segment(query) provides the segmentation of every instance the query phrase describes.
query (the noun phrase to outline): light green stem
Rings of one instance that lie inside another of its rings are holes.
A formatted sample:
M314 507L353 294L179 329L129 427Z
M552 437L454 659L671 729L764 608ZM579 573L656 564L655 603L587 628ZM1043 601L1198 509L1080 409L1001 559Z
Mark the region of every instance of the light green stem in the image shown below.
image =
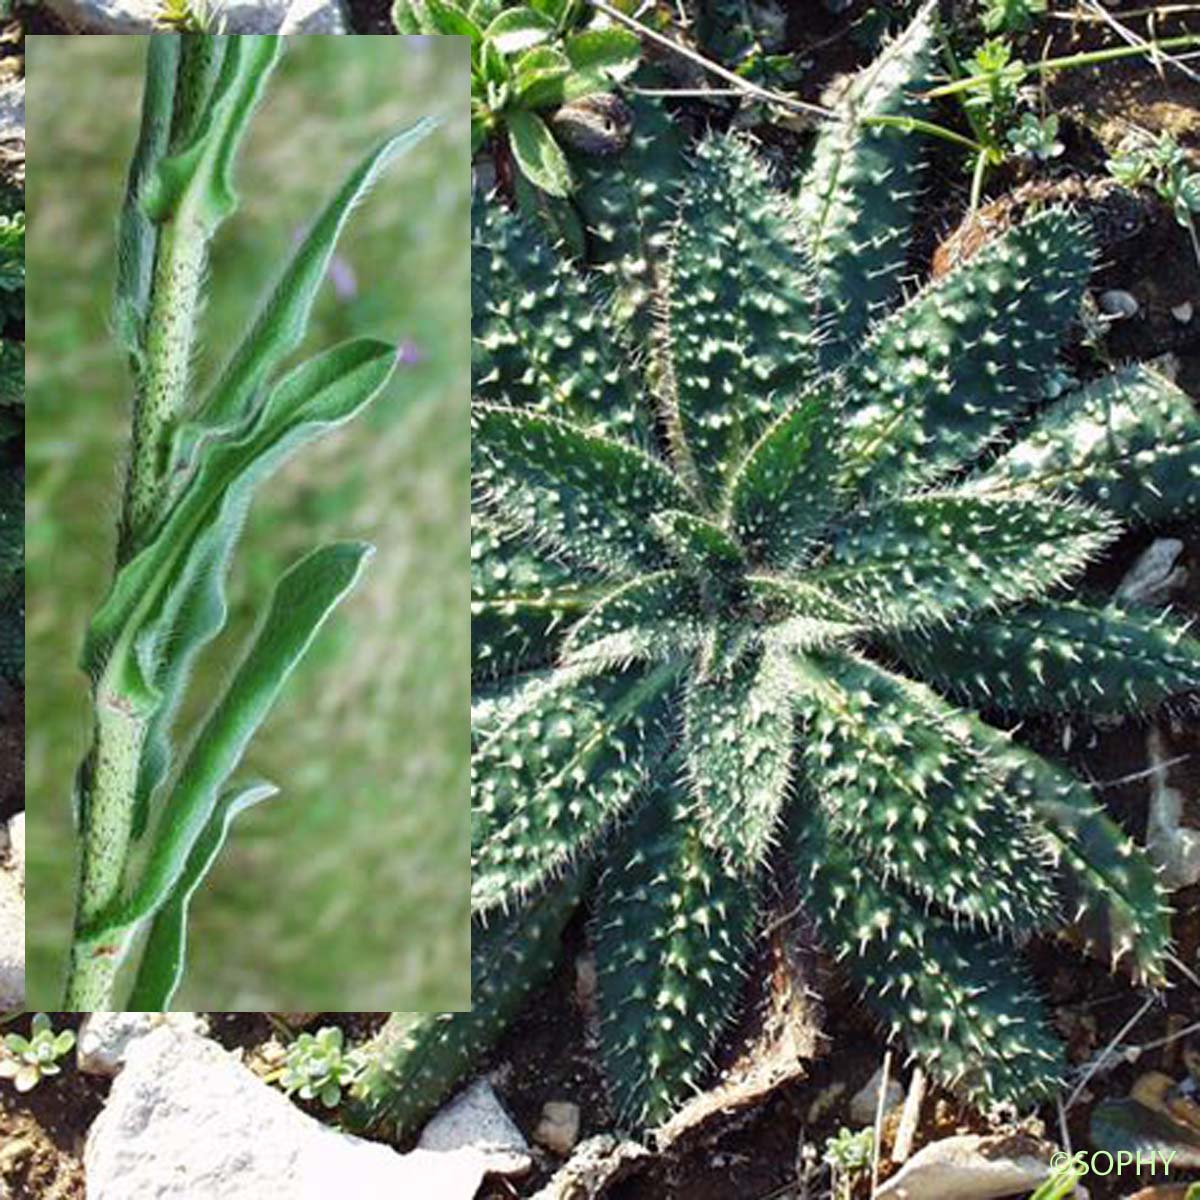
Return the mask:
M161 514L162 477L167 463L171 435L180 418L186 397L207 248L204 232L173 220L161 231L148 327L146 367L134 421L134 442L129 474L125 524L127 544L131 550L142 542Z

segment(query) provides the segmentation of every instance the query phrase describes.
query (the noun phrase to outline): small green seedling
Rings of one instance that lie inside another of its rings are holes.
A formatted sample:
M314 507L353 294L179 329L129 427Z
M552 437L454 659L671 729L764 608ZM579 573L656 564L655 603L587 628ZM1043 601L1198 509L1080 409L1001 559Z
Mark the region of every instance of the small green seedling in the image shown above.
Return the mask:
M842 1126L837 1135L826 1139L823 1159L831 1168L831 1191L833 1200L850 1200L857 1177L871 1166L873 1147L873 1131L870 1127L855 1131Z
M538 188L555 197L566 197L575 187L568 161L541 114L583 97L606 93L636 69L640 58L640 41L635 33L589 19L590 9L580 0L530 0L529 5L516 5L498 0L395 0L393 22L401 34L466 35L471 42L471 122L473 155L490 139L506 140L519 171Z
M1050 114L1042 118L1031 112L1024 112L1017 125L1008 131L1007 140L1015 155L1039 163L1044 163L1064 153L1064 144L1058 139L1059 121L1057 114Z
M1109 172L1117 181L1128 187L1146 186L1152 188L1164 202L1170 206L1177 222L1189 232L1198 263L1200 263L1200 236L1197 232L1196 217L1200 212L1200 171L1193 166L1186 152L1170 134L1163 133L1155 141L1142 134L1135 134L1124 140L1117 153L1106 165Z
M304 1100L319 1099L326 1108L334 1108L340 1103L343 1088L349 1088L360 1076L366 1064L360 1051L345 1049L343 1031L335 1025L321 1028L316 1034L303 1033L288 1047L284 1066L279 1082L289 1096L297 1093Z
M73 1030L64 1030L55 1034L48 1014L39 1012L33 1016L31 1034L28 1038L16 1033L5 1034L3 1042L8 1055L0 1058L0 1078L11 1078L18 1092L29 1092L45 1077L57 1074L62 1070L58 1062L74 1048L76 1040Z
M1047 0L984 0L982 18L984 28L989 34L1008 33L1017 34L1027 32L1035 23L1037 19L1045 14L1047 7Z

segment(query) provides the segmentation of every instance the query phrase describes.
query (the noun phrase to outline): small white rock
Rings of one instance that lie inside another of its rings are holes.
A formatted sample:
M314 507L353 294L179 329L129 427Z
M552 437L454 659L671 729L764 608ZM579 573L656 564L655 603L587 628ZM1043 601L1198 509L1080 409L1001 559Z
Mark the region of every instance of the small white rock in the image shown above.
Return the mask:
M345 34L347 30L339 0L212 0L210 10L225 32L230 34L261 33ZM67 22L86 33L130 34L155 32L156 26L157 0L49 0L48 6Z
M193 1012L102 1012L89 1013L79 1028L76 1056L78 1069L84 1073L106 1076L115 1076L124 1065L130 1046L165 1024L182 1032L204 1036L208 1031L207 1021Z
M1127 291L1115 289L1102 292L1098 299L1098 304L1102 313L1115 319L1126 319L1131 318L1139 312L1139 305L1135 297Z
M25 854L24 819L26 815L22 812L11 818L8 828L10 845L23 880L24 876Z
M214 1042L162 1026L131 1046L126 1065L115 1080L104 1109L89 1131L84 1157L88 1200L275 1200L397 1200L402 1197L472 1200L484 1178L480 1155L471 1149L442 1154L419 1149L402 1156L385 1145L344 1134L309 1117Z
M544 1105L540 1121L533 1135L535 1140L558 1155L565 1156L569 1154L578 1140L581 1115L579 1106L569 1101L547 1101Z
M418 1143L419 1149L443 1153L472 1148L483 1156L487 1173L508 1176L521 1176L532 1168L532 1159L524 1136L503 1107L490 1084L482 1079L471 1085L435 1114L425 1126Z
M14 818L9 827L10 861L0 867L0 1010L22 1010L25 1005L24 821L23 814L18 818Z
M1171 593L1187 581L1187 570L1178 563L1184 549L1184 542L1174 538L1158 538L1140 555L1124 576L1114 593L1114 598L1126 604L1153 606L1164 604L1169 600Z
M881 1065L859 1092L850 1100L848 1110L851 1121L858 1126L874 1125L878 1106L880 1089L883 1081L883 1069ZM894 1078L889 1078L883 1108L885 1115L904 1101L904 1090L900 1082Z
M960 1135L943 1139L925 1146L894 1176L881 1186L875 1200L992 1200L1022 1194L1034 1189L1048 1176L1051 1147L1031 1137L1022 1135L1004 1136Z
M1171 312L1175 320L1182 324L1189 324L1192 320L1194 313L1194 307L1191 302L1185 301L1178 305L1172 307Z

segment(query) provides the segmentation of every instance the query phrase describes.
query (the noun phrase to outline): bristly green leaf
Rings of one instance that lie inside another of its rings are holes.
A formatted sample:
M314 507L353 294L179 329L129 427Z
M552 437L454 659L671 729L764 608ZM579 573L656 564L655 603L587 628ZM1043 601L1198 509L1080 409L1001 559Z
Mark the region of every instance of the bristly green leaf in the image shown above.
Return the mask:
M591 600L598 594L600 584L577 581L562 565L538 555L514 537L505 536L489 524L476 518L472 524L471 553L471 604L472 672L477 678L507 675L548 662L559 636L589 610Z
M798 808L789 835L789 846L807 911L863 991L871 1008L881 1015L892 1038L902 1038L912 1055L944 1085L965 1091L981 1106L1002 1099L1025 1107L1052 1094L1064 1071L1061 1049L1048 1029L1045 1014L1033 986L1010 947L972 934L932 915L893 885L882 881L844 839L834 834L816 813Z
M736 1010L757 910L756 886L723 862L718 852L706 846L685 815L689 803L679 788L665 781L649 795L596 887L592 932L597 957L601 1051L616 1110L622 1120L650 1126L666 1119L701 1084L715 1040Z
M473 818L472 905L475 912L511 906L561 872L627 809L643 785L651 753L663 732L663 706L679 667L670 663L643 673L632 671L607 678L560 670L547 684L533 691L478 748L472 763L474 807Z
M486 505L500 516L501 521L578 565L605 570L653 570L664 564L664 550L648 524L658 510L688 508L686 495L673 476L660 462L629 445L582 432L577 426L534 413L499 406L475 405L472 412L473 486Z
M661 661L686 654L699 644L703 632L701 590L696 580L679 571L664 571L630 580L588 607L587 614L570 631L563 644L562 661L565 666L598 669L627 666L636 661Z
M616 344L616 332L607 321L600 296L591 282L549 248L527 220L491 205L485 211L477 197L473 210L472 277L473 394L480 399L532 409L577 421L595 432L645 442L646 420L622 364Z
M847 499L837 481L836 429L840 408L829 388L821 387L808 392L761 436L733 477L729 494L729 523L754 562L782 570L792 570L802 566L820 545L819 537Z
M893 649L923 676L974 705L998 707L1020 713L1149 712L1171 696L1200 689L1200 643L1164 617L1060 602L1022 607L995 617L979 617L964 625L934 630L896 642Z
M754 878L774 842L791 775L794 721L791 699L776 654L763 652L743 654L727 678L693 676L687 686L684 708L684 736L688 784L695 801L695 821L704 841L744 878Z
M414 1134L478 1058L494 1044L534 990L548 978L559 955L561 934L576 908L590 873L581 870L519 909L472 924L471 1006L468 1012L394 1013L376 1038L363 1049L368 1068L354 1086L346 1115L352 1127L385 1132L402 1139Z
M1086 223L1059 210L1051 210L1004 233L956 271L937 282L876 327L867 343L846 366L847 473L856 487L870 497L941 480L980 455L1040 398L1043 382L1055 363L1058 345L1070 321L1075 318L1091 268L1092 255Z
M277 794L278 790L273 784L257 783L234 788L220 797L209 819L193 846L177 882L153 917L140 965L128 1002L132 1011L155 1012L168 1010L182 977L186 960L186 934L188 910L191 899L210 871L226 840L233 820L240 812Z
M996 609L1041 596L1074 576L1117 535L1118 526L1107 514L1075 504L1002 500L991 501L959 492L945 492L892 502L851 522L834 540L828 560L805 574L805 578L877 628L915 628L982 609Z
M1077 496L1124 518L1151 523L1200 512L1200 418L1186 393L1146 366L1134 365L1094 381L1046 410L1018 442L971 484L980 493Z
M934 49L933 4L926 4L908 28L850 83L838 105L842 119L822 129L798 195L801 219L817 271L822 310L829 336L820 353L825 366L837 365L851 352L871 322L897 299L920 188L923 147L920 139L893 128L863 126L862 116L922 116L926 104L917 96L932 65Z
M211 826L218 798L295 667L335 607L353 587L373 549L364 543L335 543L317 549L295 564L280 578L265 617L228 686L212 710L180 768L177 780L153 833L153 847L138 879L136 892L114 912L100 916L88 935L99 936L107 929L146 919L168 901L195 867L203 874L219 849L228 820L223 818L219 832ZM176 897L183 908L199 881L198 877ZM211 837L218 843L192 859L199 842Z
M892 675L862 659L826 654L791 662L795 708L805 721L800 765L809 790L826 813L832 829L854 846L882 880L895 880L916 897L974 925L1026 930L1045 926L1058 912L1053 886L1046 869L1047 855L1029 811L1004 795L1002 769L974 739L969 721L924 686Z
M666 387L675 457L681 473L692 479L711 509L718 508L729 476L767 424L789 405L792 387L809 375L816 365L815 300L795 225L768 185L765 172L748 147L735 140L713 138L697 147L695 166L684 187L670 265L664 353L668 364Z

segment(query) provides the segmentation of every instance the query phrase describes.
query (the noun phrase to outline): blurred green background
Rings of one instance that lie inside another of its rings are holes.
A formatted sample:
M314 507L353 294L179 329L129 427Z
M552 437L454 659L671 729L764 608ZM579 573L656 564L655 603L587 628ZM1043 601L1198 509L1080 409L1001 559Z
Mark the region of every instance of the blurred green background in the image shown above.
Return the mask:
M191 689L194 703L210 700L280 571L309 547L334 537L366 538L379 548L364 582L325 630L247 755L246 770L281 784L283 797L245 815L191 911L189 968L175 1007L218 1010L425 1010L469 1008L468 714L469 236L468 66L466 39L293 38L251 128L236 174L240 209L217 233L198 374L203 382L229 352L297 233L376 137L430 112L447 119L435 136L400 161L353 217L339 259L355 276L355 294L341 297L327 280L306 345L308 351L363 333L411 344L413 358L366 417L292 462L259 494L229 584L232 625L211 648ZM109 581L129 413L129 377L109 335L115 225L138 116L145 38L29 37L28 42L27 540L27 762L29 1006L58 1008L76 872L70 808L72 776L90 736L87 685L76 664L84 628Z

